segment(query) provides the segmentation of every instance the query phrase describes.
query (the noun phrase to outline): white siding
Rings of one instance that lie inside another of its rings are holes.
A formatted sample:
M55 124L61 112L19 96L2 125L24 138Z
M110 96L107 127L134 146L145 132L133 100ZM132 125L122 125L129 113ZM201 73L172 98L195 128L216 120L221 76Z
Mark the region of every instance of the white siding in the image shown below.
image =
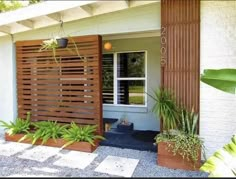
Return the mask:
M211 68L215 69L226 68L236 68L236 1L201 1L201 69L201 73L204 69ZM208 157L225 144L229 142L232 135L236 133L236 96L220 91L201 82L200 97L200 133L202 137L204 137L207 150L207 155Z

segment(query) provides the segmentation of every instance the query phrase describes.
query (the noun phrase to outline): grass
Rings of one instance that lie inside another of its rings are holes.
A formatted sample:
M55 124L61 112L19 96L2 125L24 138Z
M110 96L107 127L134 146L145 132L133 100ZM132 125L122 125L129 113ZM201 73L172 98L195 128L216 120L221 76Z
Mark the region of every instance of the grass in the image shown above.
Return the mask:
M129 103L132 104L144 104L144 100L143 96L130 96L129 99Z
M133 87L129 87L129 93L144 93L144 87L142 86L131 86Z

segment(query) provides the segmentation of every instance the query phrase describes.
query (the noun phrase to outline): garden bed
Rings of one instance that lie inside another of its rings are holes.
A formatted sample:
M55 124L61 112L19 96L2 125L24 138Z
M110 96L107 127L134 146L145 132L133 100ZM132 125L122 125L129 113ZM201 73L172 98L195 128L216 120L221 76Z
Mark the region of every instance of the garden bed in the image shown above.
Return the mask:
M92 153L98 146L99 141L97 140L93 143L95 143L95 146L92 145L88 142L75 142L72 144L64 148L65 149L79 151L88 152ZM59 147L59 148L63 146L63 145L67 143L68 142L62 139L58 139L54 140L53 139L49 139L46 143L42 144L42 139L41 141L40 139L36 141L34 145L42 145L46 146L55 147ZM19 134L11 135L11 136L6 133L5 134L5 139L6 141L17 142L25 135L23 134ZM24 139L26 140L22 140L21 143L25 143L30 144L32 143L30 139Z
M157 159L157 163L159 166L163 166L169 168L176 169L193 170L199 170L199 169L201 165L201 151L199 151L199 155L198 160L195 166L195 169L194 166L193 161L188 161L187 159L183 159L183 157L182 156L178 154L174 155L173 152L169 151L168 150L168 146L166 142L161 142L159 143L158 144L158 150Z

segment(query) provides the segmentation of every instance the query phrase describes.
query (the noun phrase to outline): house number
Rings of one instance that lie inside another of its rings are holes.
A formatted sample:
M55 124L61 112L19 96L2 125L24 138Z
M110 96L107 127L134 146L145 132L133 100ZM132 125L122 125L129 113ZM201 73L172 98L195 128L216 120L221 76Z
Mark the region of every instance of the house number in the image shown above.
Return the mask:
M161 27L161 51L160 49L161 57L161 66L164 66L166 64L167 56L167 44L166 31L166 27Z

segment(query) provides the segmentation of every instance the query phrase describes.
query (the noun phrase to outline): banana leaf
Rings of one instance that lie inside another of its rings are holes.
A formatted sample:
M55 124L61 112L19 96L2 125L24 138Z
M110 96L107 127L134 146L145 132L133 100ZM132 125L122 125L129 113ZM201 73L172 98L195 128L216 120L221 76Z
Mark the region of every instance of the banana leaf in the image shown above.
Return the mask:
M231 94L236 94L236 69L206 69L202 75L201 73L201 81L215 88Z

